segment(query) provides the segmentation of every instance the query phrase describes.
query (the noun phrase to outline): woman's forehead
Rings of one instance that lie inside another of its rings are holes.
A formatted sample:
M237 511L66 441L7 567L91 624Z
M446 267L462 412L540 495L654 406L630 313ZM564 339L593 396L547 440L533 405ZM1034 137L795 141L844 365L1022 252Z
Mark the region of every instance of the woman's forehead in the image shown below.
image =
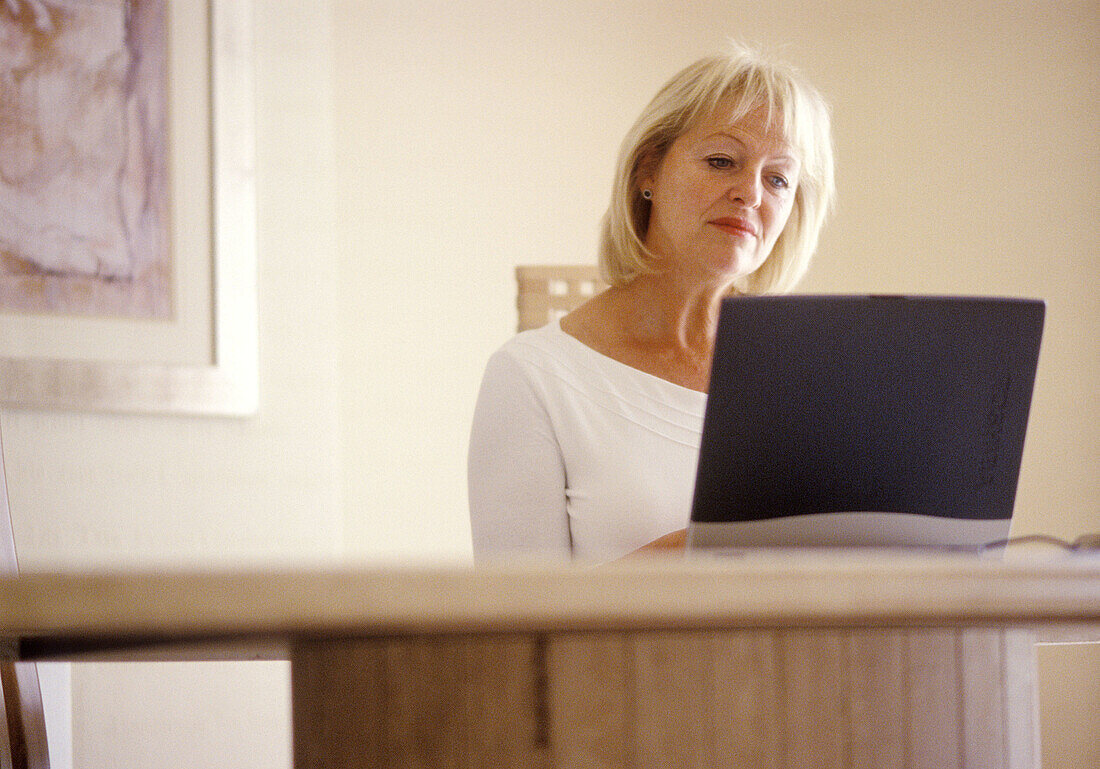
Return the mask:
M775 150L784 152L793 156L798 154L785 128L782 114L779 109L760 104L746 107L728 100L719 103L716 108L696 123L688 132L699 138L727 134L738 138L745 137L766 145Z

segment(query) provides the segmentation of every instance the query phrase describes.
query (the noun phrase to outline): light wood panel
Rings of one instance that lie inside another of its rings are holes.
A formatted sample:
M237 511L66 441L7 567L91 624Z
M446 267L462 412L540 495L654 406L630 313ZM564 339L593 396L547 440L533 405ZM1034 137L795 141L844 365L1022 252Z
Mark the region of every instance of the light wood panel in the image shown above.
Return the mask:
M554 674L547 677L548 716L550 720L548 734L552 748L552 765L594 769L609 769L634 764L635 747L629 739L629 726L634 719L633 648L627 637L620 633L587 633L583 634L558 634L547 646L547 666Z
M960 731L960 697L964 690L959 684L958 656L955 651L955 629L934 629L923 633L908 636L906 668L907 694L905 701L907 730L906 743L910 756L906 763L915 767L959 767L961 756Z
M466 723L469 730L470 767L524 766L533 769L550 769L545 637L537 635L526 636L493 636L487 639L467 638L462 647L465 653L465 671L472 689L482 691L482 696L466 698Z
M293 719L295 766L299 769L327 766L372 766L361 761L364 756L382 755L386 750L385 731L374 726L384 722L389 706L387 702L385 646L383 641L363 641L356 643L350 642L335 644L303 644L296 651L292 668ZM357 706L355 712L349 712L348 704L354 702Z
M377 641L334 641L302 643L294 654L296 760L299 767L350 765L377 767L581 767L595 769L714 769L718 767L862 767L918 769L1029 769L1036 765L1035 673L1027 658L1035 641L1029 633L998 628L931 628L875 629L797 628L782 630L680 630L393 638Z
M907 765L908 728L908 638L906 634L884 629L867 629L852 632L849 636L852 734L851 732L852 769L900 769Z
M785 715L785 691L780 636L777 631L722 633L717 642L723 643L722 652L715 656L713 687L716 713L724 714L723 728L715 730L715 747L717 756L726 758L731 766L758 767L762 769L778 769L784 765Z
M646 769L702 769L715 765L714 725L717 720L712 686L717 682L714 675L715 649L713 635L704 631L659 631L632 635L632 687L627 691L634 701L633 723L627 723L634 746L635 766Z
M542 644L537 636L441 637L428 636L360 641L316 641L299 643L294 650L292 676L296 768L301 769L342 766L420 769L496 769L500 767L550 767L544 695Z

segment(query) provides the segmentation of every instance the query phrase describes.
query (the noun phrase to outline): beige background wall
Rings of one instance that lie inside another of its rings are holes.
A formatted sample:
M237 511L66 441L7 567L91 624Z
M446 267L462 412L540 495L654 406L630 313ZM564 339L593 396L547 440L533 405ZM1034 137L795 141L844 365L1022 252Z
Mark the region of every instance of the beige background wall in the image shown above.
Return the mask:
M1100 155L1097 128L1100 16L1094 2L777 2L594 0L535 5L523 0L324 0L309 4L269 0L255 3L262 411L252 420L221 420L49 413L5 408L2 418L17 536L27 566L237 562L264 560L463 560L468 554L464 458L467 429L482 365L514 326L512 267L518 263L590 261L619 138L656 87L677 68L720 46L729 34L778 46L829 94L835 107L841 202L804 291L991 293L1047 298L1047 329L1017 506L1019 533L1042 531L1067 536L1100 529L1100 422L1091 406L1100 383L1094 270L1100 263ZM84 767L276 767L289 762L285 665L76 666L73 674L75 766ZM1047 767L1100 765L1097 745L1079 738L1100 725L1100 654L1080 646L1043 651L1042 666Z

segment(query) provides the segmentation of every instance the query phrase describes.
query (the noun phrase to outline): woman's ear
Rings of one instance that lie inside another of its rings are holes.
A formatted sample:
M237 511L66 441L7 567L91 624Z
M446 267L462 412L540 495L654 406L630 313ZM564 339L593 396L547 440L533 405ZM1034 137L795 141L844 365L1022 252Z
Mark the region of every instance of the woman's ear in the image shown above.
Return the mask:
M657 172L660 160L656 153L651 150L643 153L639 156L639 160L637 164L635 178L639 191L652 190L655 184Z

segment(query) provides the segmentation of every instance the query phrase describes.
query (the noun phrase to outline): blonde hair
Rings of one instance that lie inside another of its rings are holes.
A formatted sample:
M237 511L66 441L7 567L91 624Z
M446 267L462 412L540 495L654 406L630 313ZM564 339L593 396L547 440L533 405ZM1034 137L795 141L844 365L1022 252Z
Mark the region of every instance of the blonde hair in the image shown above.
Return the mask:
M761 105L766 106L769 126L779 123L788 144L799 154L802 166L789 219L764 264L735 288L742 293L783 293L792 289L805 273L816 248L820 232L835 195L834 166L829 107L819 92L795 69L734 41L726 54L702 59L672 76L643 111L622 142L609 208L604 218L599 249L599 265L602 278L611 285L623 285L641 274L653 274L656 257L644 245L651 203L642 196L638 181L640 172L657 166L675 140L726 103L731 104L730 123L735 123Z

